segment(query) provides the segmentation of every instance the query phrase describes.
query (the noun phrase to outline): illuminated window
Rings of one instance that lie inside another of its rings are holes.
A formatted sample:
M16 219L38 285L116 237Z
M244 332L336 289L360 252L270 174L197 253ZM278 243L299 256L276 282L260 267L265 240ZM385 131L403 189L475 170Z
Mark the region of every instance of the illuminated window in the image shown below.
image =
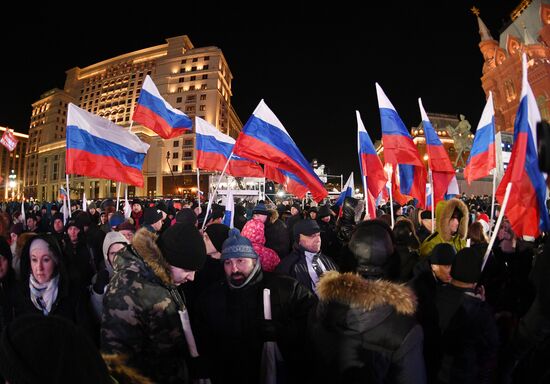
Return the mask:
M173 165L172 167L172 171L177 172L178 172L178 165Z
M177 103L181 103L182 101L182 97L177 97L176 102Z
M175 152L172 154L172 158L174 159L178 159L179 157L179 152Z

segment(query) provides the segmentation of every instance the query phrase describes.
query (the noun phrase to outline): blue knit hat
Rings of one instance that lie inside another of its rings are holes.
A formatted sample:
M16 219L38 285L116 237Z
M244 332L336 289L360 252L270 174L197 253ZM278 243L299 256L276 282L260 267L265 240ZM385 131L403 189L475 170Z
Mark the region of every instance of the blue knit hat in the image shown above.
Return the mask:
M221 259L223 260L235 258L248 258L257 259L258 257L251 244L250 240L245 237L241 236L239 229L234 228L229 231L227 239L223 243L222 248Z

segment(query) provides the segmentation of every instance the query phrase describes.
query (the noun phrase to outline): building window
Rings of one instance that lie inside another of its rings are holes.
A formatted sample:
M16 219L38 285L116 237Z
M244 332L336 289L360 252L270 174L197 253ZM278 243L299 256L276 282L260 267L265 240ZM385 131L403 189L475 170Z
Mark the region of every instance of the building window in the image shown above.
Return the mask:
M194 58L193 57L192 62L197 62L198 60L198 58Z
M181 64L185 64L186 63L186 59L182 59L184 60L181 60Z
M190 79L190 81L195 81L196 80L196 76L191 76Z
M193 140L185 140L184 143L185 146L192 146L193 144Z
M196 65L195 67L194 65L191 69L191 71L196 71L197 69Z
M192 84L189 88L190 91L195 90L195 86L193 85Z
M192 152L190 151L186 151L188 152L184 152L184 157L187 158L192 157Z
M201 86L201 90L206 90L207 88L207 84L202 84Z
M199 110L200 111L205 111L206 110L206 106L204 105L200 105Z
M207 96L206 94L201 94L200 96L200 100L202 101L206 100Z
M202 76L203 81L204 79L208 79L208 75L207 74L205 74L203 75Z
M185 73L185 68L180 68L179 74L180 73Z
M179 78L178 82L179 80L179 83L182 83L186 80L184 79L186 78L183 77Z
M172 167L172 171L174 172L178 172L178 165L173 165Z
M203 70L208 70L209 69L209 65L204 65L203 68Z
M209 56L205 56L204 59L204 61L208 61L209 60Z
M178 159L179 157L179 152L175 152L172 154L172 158L174 159Z
M190 164L185 164L184 166L184 170L187 171L191 171L192 169L192 165Z
M179 147L179 140L175 140L173 143L173 147L176 148L174 147Z
M177 97L176 102L177 103L181 103L182 101L182 97Z

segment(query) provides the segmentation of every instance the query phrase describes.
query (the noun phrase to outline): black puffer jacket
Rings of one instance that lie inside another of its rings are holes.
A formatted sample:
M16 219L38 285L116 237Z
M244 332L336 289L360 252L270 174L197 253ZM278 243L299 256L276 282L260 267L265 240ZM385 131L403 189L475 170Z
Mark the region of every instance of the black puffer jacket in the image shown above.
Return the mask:
M346 244L350 239L354 228L359 219L364 207L360 200L356 199L352 197L346 197L343 204L341 217L338 219L337 228L337 238L342 244Z
M382 280L368 280L356 274L349 273L327 272L321 279L318 285L319 304L314 318L310 324L309 335L313 345L315 365L311 371L316 375L314 382L321 383L426 383L424 362L422 352L422 330L413 317L416 305L415 297L411 290L404 286Z

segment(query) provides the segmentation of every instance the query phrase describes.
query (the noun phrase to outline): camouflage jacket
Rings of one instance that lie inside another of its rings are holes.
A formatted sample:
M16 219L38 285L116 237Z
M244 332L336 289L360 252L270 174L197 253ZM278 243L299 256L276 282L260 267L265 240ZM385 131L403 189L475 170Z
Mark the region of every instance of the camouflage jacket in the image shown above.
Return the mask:
M156 382L165 383L176 383L185 382L187 371L185 361L187 348L179 316L178 309L184 308L183 301L172 281L169 266L156 244L156 235L144 229L140 229L135 235L132 245L120 251L115 260L114 275L109 284L104 298L101 328L101 351L105 356L112 355L123 356L126 365L136 369L141 373Z

